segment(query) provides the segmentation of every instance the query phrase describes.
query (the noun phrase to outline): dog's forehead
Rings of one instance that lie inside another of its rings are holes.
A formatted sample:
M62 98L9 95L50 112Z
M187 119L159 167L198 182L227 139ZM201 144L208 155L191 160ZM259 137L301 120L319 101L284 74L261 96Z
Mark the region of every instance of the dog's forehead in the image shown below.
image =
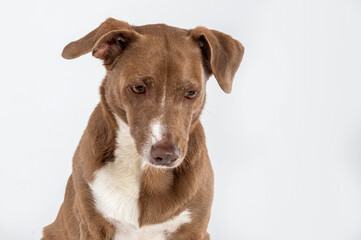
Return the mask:
M189 35L189 30L184 29L171 26L164 24L148 24L150 25L134 26L134 28L138 33L142 34L158 36L164 35L176 37Z
M162 24L158 24L156 25L148 25L142 26L136 29L143 36L138 40L139 46L138 44L139 49L144 53L142 54L147 54L153 57L156 55L163 58L172 55L177 55L178 58L188 58L192 55L196 55L199 53L199 49L198 45L190 36L188 30L178 28L169 26Z
M199 48L197 44L189 35L187 30L172 27L162 24L155 25L150 25L142 26L136 29L143 37L131 46L122 67L123 75L127 78L131 78L145 76L150 76L157 80L168 78L175 78L178 82L183 80L186 82L198 81L203 77L202 56Z

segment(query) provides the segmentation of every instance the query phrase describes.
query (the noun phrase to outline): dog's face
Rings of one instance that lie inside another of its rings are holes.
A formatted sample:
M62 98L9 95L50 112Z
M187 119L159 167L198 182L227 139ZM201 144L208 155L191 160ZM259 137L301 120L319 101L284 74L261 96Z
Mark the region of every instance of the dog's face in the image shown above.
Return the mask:
M126 119L138 151L146 161L156 166L169 167L177 166L182 160L186 154L189 131L192 122L198 118L204 103L205 95L205 84L206 78L202 66L202 57L196 42L184 33L165 41L164 36L142 34L142 38L138 39L136 43L130 44L126 47L121 57L117 59L107 76L112 85L111 91L115 98L108 103L113 106L116 98L121 100L116 103L126 114ZM122 115L120 110L117 114Z
M122 120L128 125L138 152L144 160L154 166L167 168L178 166L186 156L189 134L193 123L197 121L205 103L205 88L206 82L210 75L214 74L222 89L227 93L231 91L232 81L243 55L243 46L237 41L225 34L199 27L193 30L187 30L175 28L164 25L149 25L138 27L133 27L124 22L109 19L96 29L83 38L70 44L64 49L63 56L67 58L74 58L92 50L94 56L104 60L104 64L107 69L107 75L103 84L102 97L116 117Z

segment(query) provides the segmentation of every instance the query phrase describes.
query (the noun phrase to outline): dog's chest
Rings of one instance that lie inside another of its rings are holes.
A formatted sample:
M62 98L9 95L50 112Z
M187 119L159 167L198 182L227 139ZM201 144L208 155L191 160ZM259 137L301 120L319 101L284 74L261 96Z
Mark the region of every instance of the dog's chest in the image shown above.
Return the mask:
M168 234L177 230L181 225L190 221L190 212L184 211L179 215L163 223L153 225L149 225L139 228L138 220L139 214L138 204L140 185L140 178L143 170L142 161L135 148L134 141L130 135L126 125L118 121L120 129L117 139L117 148L115 151L115 160L107 164L96 172L93 180L90 185L97 210L110 222L116 227L116 234L113 240L165 240Z

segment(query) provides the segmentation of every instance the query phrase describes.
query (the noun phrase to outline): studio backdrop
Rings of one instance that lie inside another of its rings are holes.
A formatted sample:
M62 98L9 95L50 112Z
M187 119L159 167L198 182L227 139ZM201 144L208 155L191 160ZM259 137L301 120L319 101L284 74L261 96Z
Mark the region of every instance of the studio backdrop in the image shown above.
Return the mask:
M109 17L126 21L134 25L161 23L188 29L201 25L230 34L245 46L245 55L235 79L232 93L228 95L221 90L213 77L207 82L207 103L201 119L205 129L208 150L215 174L215 195L209 231L213 240L361 240L361 0L311 0L297 1L275 0L207 1L169 0L141 1L137 0L83 1L64 1L20 0L16 1L3 1L0 5L1 50L0 97L0 240L29 240L41 238L42 228L53 221L63 200L67 178L70 174L72 157L92 111L99 101L99 86L105 74L101 61L88 54L72 61L63 59L60 54L66 44L83 36Z

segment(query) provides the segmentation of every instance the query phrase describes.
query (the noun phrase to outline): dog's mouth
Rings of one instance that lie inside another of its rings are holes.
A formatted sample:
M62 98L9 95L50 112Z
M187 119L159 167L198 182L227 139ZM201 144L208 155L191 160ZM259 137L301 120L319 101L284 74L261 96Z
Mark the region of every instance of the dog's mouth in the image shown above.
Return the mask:
M160 160L154 160L153 158L149 158L147 161L147 163L154 167L159 168L175 168L179 166L181 164L182 160L178 158L179 159L171 159L170 161L164 162Z

